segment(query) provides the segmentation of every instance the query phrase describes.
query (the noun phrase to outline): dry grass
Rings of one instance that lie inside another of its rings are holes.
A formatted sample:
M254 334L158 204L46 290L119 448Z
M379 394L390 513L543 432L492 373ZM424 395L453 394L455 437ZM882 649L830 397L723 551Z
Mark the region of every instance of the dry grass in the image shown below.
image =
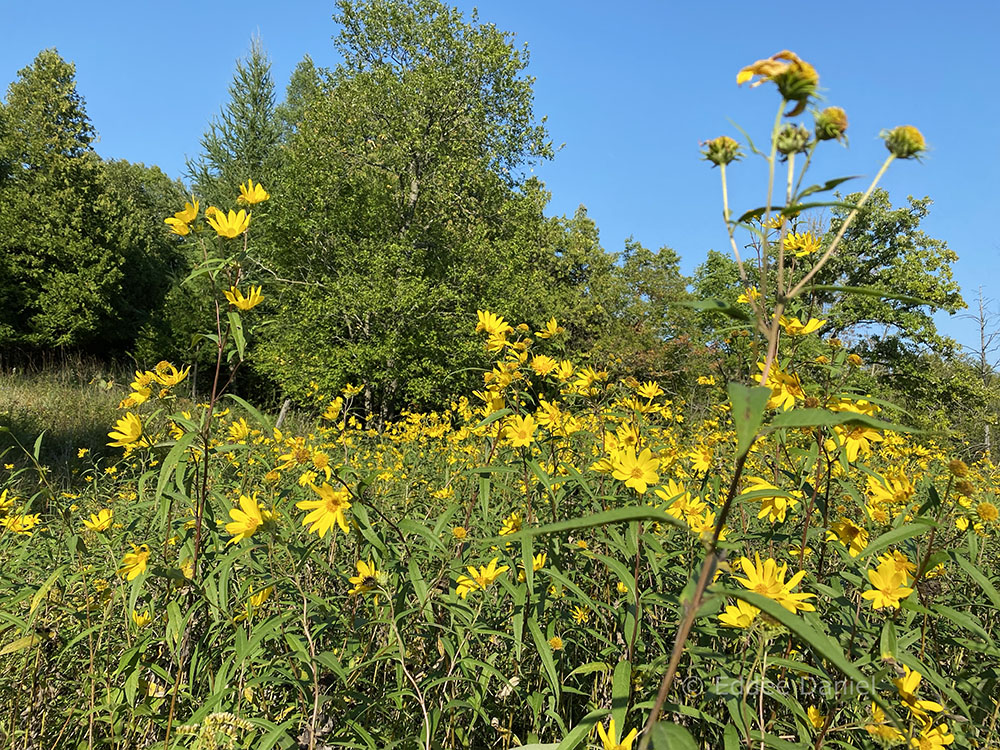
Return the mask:
M10 367L0 371L0 448L4 463L24 464L27 459L19 445L30 450L41 435L40 462L51 469L53 477L70 479L79 448L87 448L97 455L113 450L105 447L107 431L117 417L117 405L128 389L128 375L113 372L111 368L98 362L85 360L65 361L27 368Z

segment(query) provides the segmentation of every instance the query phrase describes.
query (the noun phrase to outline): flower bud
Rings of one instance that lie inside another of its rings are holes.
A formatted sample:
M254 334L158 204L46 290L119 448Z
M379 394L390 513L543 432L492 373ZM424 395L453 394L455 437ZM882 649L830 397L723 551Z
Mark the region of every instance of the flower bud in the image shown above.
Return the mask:
M702 152L704 159L709 161L718 166L724 166L736 160L740 159L743 155L739 148L739 143L733 139L727 136L721 136L706 142L699 144L707 147Z
M949 471L957 478L965 478L968 474L968 466L961 460L956 459L949 462L948 467Z
M975 489L971 482L963 479L955 483L955 489L958 494L967 497L974 495Z
M889 130L883 130L881 136L885 141L887 149L896 157L902 159L915 158L926 150L926 141L918 129L912 126L906 125Z
M803 126L789 123L783 126L776 138L775 144L778 152L785 156L805 151L810 139L810 132Z
M760 80L751 83L751 87L767 81L774 82L783 98L788 101L797 103L785 116L795 116L805 110L809 97L814 95L818 86L818 75L813 66L802 60L794 53L788 50L783 50L770 58L758 61L740 70L737 76L737 85L739 85L760 75Z
M826 108L815 117L815 132L817 140L830 140L835 139L839 141L843 138L848 126L848 121L846 113L842 108L830 106Z

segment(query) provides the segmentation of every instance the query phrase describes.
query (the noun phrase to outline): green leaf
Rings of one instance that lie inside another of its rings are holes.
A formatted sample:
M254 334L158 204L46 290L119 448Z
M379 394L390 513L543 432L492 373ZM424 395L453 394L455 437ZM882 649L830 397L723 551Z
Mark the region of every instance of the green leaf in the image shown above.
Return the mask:
M750 321L751 317L747 312L722 300L716 299L704 299L700 300L686 300L675 303L680 306L692 308L699 311L717 312L734 319L745 321Z
M732 409L732 418L737 432L737 456L744 456L752 445L762 423L767 402L771 394L771 390L763 386L748 386L737 383L729 383L727 387Z
M544 636L535 617L532 616L528 618L528 625L538 653L544 668L544 673L558 701L560 691L560 684L556 670L551 648Z
M863 287L828 285L812 285L807 291L833 292L859 295L900 301L919 306L940 307L937 303L907 295L900 294L885 290L868 287Z
M479 422L473 429L478 429L487 426L500 419L512 413L511 409L505 408L494 412Z
M871 682L847 657L836 640L812 627L804 618L790 612L772 599L750 591L738 590L723 590L725 595L741 599L756 607L783 625L802 642L808 645L821 657L855 683L859 691L866 690ZM886 714L890 721L898 727L903 727L892 708L883 697L875 693L871 697Z
M929 521L917 521L889 531L881 535L874 540L855 558L860 561L886 548L925 532L931 528L933 523Z
M230 325L230 331L239 356L240 362L244 360L246 344L241 317L237 311L228 311L228 318Z
M661 510L647 506L631 506L605 511L590 515L544 525L537 527L524 527L521 531L502 537L496 536L483 543L514 542L528 536L537 536L590 528L632 521L654 521L682 529L687 528L685 523Z
M565 737L559 744L557 750L574 750L591 732L594 726L606 716L610 712L606 709L595 709L586 715Z
M238 404L250 414L257 422L260 426L266 428L269 432L272 428L271 422L258 410L247 401L233 394L226 394L226 396Z
M40 635L32 633L16 640L6 645L0 652L0 656L5 656L9 654L29 648L39 643L42 639Z
M170 480L173 473L178 464L185 455L187 450L190 445L198 435L196 432L187 432L176 442L166 456L160 469L155 496L155 500L159 501Z
M985 575L969 560L963 556L957 553L953 553L952 557L963 569L980 587L994 607L1000 608L1000 593Z
M65 565L58 567L48 578L42 585L34 595L31 600L28 614L32 614L39 605L45 598L47 594L64 570Z
M904 432L919 434L921 430L892 423L885 422L866 415L854 412L834 412L819 408L804 408L781 412L774 417L768 426L768 431L776 429L789 428L798 428L818 426L836 426L848 424L857 424L883 431Z
M654 727L651 736L651 745L654 750L699 750L699 747L687 729L679 725L660 720Z
M826 182L822 185L813 185L804 189L799 193L798 198L800 199L808 195L831 190L848 181L859 178L861 176L849 176L834 179Z
M624 733L625 720L631 695L632 665L629 661L623 660L616 664L612 679L612 716L617 726Z

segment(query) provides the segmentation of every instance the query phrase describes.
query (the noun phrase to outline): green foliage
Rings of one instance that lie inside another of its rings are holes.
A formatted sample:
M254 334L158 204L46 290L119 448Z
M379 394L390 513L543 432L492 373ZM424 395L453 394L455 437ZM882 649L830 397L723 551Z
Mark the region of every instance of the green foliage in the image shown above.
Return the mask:
M120 351L131 344L160 302L168 286L168 274L176 259L176 250L163 231L160 215L184 193L158 169L116 161L101 162L91 148L95 133L87 117L82 97L76 91L73 65L62 60L53 49L41 52L9 88L0 131L0 163L6 164L8 173L0 183L0 343L30 347L85 347L97 352Z
M237 61L233 81L229 89L230 99L202 137L202 155L188 162L188 171L197 195L209 204L221 207L230 206L239 192L239 185L251 179L268 185L272 183L280 153L278 147L281 137L281 130L275 109L274 84L270 73L271 65L259 38L254 38L247 58Z

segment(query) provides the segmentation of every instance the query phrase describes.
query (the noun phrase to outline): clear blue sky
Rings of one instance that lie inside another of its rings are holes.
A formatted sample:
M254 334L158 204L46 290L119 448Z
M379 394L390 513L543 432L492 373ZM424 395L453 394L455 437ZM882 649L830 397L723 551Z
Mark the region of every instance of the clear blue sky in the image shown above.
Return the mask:
M932 149L923 163L895 163L884 183L897 205L910 194L935 200L925 231L948 242L961 258L954 271L971 306L981 284L987 297L1000 298L1000 242L995 231L996 177L1000 160L997 31L1000 26L1000 4L992 2L791 4L784 23L778 6L756 7L740 3L483 0L479 17L513 33L530 48L537 115L546 115L553 142L566 145L536 171L552 193L551 214L571 213L583 203L598 224L605 248L618 251L629 234L653 249L666 244L679 252L689 273L711 248L726 251L717 173L699 159L698 142L722 134L738 135L730 117L764 141L776 103L773 87L735 87L738 68L788 47L816 66L828 103L844 107L850 118L850 149L827 148L813 173L817 178L874 173L886 153L877 133L883 128L912 123L924 132ZM101 138L96 148L102 156L156 164L173 176L182 176L186 157L197 155L200 135L226 99L235 61L247 52L252 34L259 34L271 58L280 96L295 64L308 52L318 65L335 66L333 3L307 0L205 4L180 0L170 4L113 0L97 3L51 1L40 3L3 3L4 44L0 48L0 82L5 84L43 48L53 47L77 65L78 86ZM738 164L735 209L759 205L765 177L762 161ZM969 345L979 337L972 322L940 315L941 330ZM466 12L475 4L458 2Z

